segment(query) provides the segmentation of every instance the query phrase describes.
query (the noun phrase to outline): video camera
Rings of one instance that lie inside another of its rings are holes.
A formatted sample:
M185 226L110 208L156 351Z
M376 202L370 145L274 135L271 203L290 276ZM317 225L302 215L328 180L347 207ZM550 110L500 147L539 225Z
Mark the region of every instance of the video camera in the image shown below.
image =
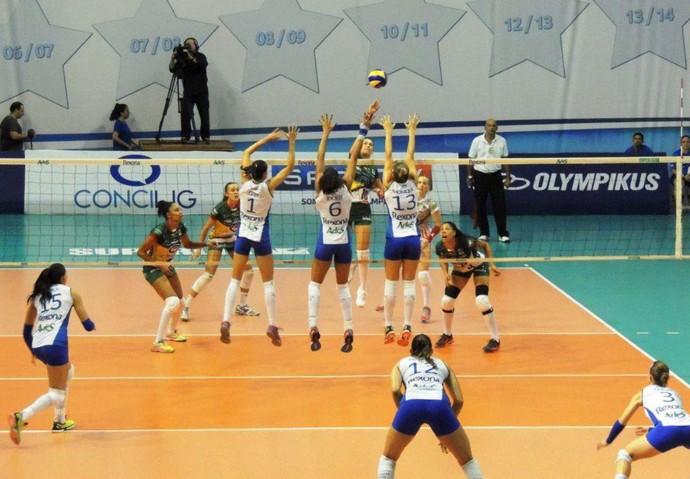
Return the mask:
M179 44L173 49L174 53L178 58L179 59L183 59L185 54L189 52L189 49L185 46L181 44L177 43Z

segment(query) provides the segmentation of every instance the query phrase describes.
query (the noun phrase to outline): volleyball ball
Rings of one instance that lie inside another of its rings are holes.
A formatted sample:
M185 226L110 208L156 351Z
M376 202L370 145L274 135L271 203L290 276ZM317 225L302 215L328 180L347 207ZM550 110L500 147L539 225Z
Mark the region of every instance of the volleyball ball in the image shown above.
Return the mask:
M379 69L374 69L369 73L368 78L368 82L371 87L376 88L381 88L385 86L387 82L387 75L383 70Z

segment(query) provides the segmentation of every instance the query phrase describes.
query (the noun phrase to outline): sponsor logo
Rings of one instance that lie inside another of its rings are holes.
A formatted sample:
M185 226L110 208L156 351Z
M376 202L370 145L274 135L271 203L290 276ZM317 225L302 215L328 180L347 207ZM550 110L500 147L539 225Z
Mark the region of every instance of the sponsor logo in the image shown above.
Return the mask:
M121 187L112 189L102 188L94 190L87 187L79 190L74 194L74 203L76 207L83 209L95 208L100 209L120 208L155 209L159 200L164 199L177 203L183 208L188 209L194 207L197 201L194 191L189 189L177 190L163 193L156 189L154 184L161 176L162 171L160 165L149 165L142 161L152 159L142 155L128 155L121 158L123 165L111 165L110 170L110 175Z
M583 191L658 191L661 179L660 174L643 172L638 173L626 172L613 172L571 173L541 172L536 174L532 180L511 175L511 185L509 190L514 191L529 189L536 191L570 191L574 192Z

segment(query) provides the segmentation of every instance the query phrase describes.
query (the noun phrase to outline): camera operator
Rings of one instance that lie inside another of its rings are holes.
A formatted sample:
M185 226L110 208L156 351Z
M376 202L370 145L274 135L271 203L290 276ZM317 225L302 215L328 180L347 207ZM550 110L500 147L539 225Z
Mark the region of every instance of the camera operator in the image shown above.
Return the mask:
M18 101L12 103L10 107L10 114L4 118L0 124L0 151L23 151L23 142L27 139L32 142L36 132L32 129L29 129L26 134L22 133L22 129L18 121L25 113L24 105Z
M203 141L208 143L210 139L209 114L209 98L207 72L206 72L208 64L206 56L198 51L199 45L195 38L186 38L184 44L175 48L169 66L170 71L182 79L184 90L181 112L181 141L185 143L189 142L191 135L191 121L195 104L197 107L200 119L200 135Z

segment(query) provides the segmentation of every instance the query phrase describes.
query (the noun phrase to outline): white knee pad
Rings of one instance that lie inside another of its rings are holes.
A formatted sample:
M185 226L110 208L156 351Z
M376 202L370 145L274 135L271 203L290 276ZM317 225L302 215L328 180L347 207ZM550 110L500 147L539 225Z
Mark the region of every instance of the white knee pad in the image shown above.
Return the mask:
M626 450L622 449L620 450L619 450L617 455L616 462L623 461L628 462L630 465L632 462L632 458L629 453Z
M419 272L418 273L418 279L420 283L420 285L425 286L430 286L432 283L431 276L429 272L430 271L421 271Z
M385 280L384 289L384 297L388 297L395 298L396 296L397 287L398 281L389 280Z
M196 292L196 293L200 293L209 282L213 279L214 275L207 272L205 272L192 284L192 290Z
M444 295L441 301L441 306L443 311L447 311L450 312L454 310L454 306L456 299L446 295Z
M482 312L488 311L492 309L491 303L490 303L488 295L478 295L475 300L475 304L478 309Z
M64 402L66 395L65 391L60 389L50 388L48 394L53 405L54 404L58 404L62 402Z
M175 313L179 307L181 303L179 298L174 296L172 296L165 299L165 304L164 308L170 312Z
M70 367L69 371L68 369L67 382L68 384L73 379L74 375L74 371L75 369L73 364L71 364Z
M414 280L410 281L404 280L403 283L403 288L404 300L407 304L409 301L414 302L416 295L416 286Z
M351 300L351 294L348 284L343 284L345 285L339 285L337 286L339 299L341 303L344 301Z
M252 283L253 278L254 274L254 269L249 269L251 270L245 270L242 276L240 284L240 289L249 290Z

